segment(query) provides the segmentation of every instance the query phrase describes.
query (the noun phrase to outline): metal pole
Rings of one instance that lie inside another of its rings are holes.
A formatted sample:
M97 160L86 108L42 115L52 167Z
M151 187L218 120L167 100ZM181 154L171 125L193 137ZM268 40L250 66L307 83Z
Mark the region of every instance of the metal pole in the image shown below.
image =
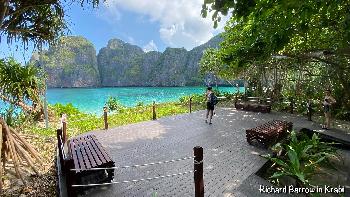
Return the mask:
M44 79L45 86L44 99L44 110L45 126L47 130L49 126L48 125L48 115L47 100L47 95L46 97L47 91L47 82L46 78L43 73L41 74ZM41 67L40 62L37 61L39 67L43 69L42 70L44 73L45 71L44 67Z
M193 148L194 154L194 173L195 191L195 197L204 197L204 189L203 170L203 148L199 146L197 146Z
M45 82L45 86L44 101L44 109L45 123L46 129L48 129L48 113L47 102L47 98L46 94L47 90L46 79Z

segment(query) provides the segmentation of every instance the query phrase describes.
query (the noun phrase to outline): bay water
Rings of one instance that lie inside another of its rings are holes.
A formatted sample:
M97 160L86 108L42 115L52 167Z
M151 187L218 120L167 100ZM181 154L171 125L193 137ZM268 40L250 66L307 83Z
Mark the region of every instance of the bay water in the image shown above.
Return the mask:
M152 103L154 101L157 103L178 101L180 97L195 94L204 94L206 90L206 87L200 87L195 87L122 87L100 88L55 88L47 90L47 99L49 104L53 104L60 103L64 104L71 103L80 110L85 112L97 114L101 114L106 101L110 96L115 97L119 100L122 105L129 107L135 106L139 102L146 104ZM218 87L217 89L221 92L227 92L232 93L237 92L237 87ZM244 88L240 86L239 91L244 93Z

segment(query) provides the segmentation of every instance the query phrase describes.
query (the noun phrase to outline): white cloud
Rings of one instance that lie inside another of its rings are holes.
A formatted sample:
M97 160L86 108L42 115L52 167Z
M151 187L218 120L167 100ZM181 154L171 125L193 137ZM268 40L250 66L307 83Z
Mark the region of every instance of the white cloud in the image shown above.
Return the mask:
M152 39L150 42L143 47L144 52L154 51L158 51L158 49L156 45Z
M133 37L129 36L127 36L127 42L131 44L135 44L135 39Z
M191 49L194 47L204 43L219 32L223 31L224 25L228 18L229 17L224 17L222 21L219 25L218 29L213 29L213 23L211 20L211 15L208 15L207 18L202 18L200 13L203 0L155 0L151 1L147 0L130 0L126 1L118 0L107 0L106 5L104 9L108 10L108 13L120 13L120 10L126 10L143 15L153 22L155 21L160 23L159 35L165 44L172 47L184 47L187 49ZM108 20L114 20L111 16Z
M97 17L102 19L106 21L112 25L113 25L121 20L122 16L122 15L118 9L115 9L115 7L108 4L108 2L106 2L103 6L99 7L98 11L96 13Z

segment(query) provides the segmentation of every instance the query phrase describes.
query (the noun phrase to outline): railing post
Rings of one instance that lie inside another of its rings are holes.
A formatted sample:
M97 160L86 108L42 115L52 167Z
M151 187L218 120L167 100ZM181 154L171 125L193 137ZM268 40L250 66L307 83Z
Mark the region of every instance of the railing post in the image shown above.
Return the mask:
M65 121L63 122L62 123L63 137L63 143L65 143L67 138L67 133L66 129L67 131L67 126Z
M190 97L189 106L189 110L191 114L192 112L192 97Z
M108 109L106 106L103 108L104 112L104 129L107 130L108 130Z
M66 124L67 120L67 115L65 114L61 114L61 122L62 126L61 124L62 136L62 140L63 142L62 141L63 145L66 141L67 139L67 122Z
M155 120L156 120L156 112L155 101L153 101L152 112L152 119Z
M64 143L63 140L62 129L58 129L56 130L58 145L57 143L57 147L59 155L61 166L63 169L64 167L63 154L61 148L63 147L62 143Z
M203 170L203 148L199 146L197 146L193 148L194 154L194 174L195 192L195 197L204 197L204 189Z

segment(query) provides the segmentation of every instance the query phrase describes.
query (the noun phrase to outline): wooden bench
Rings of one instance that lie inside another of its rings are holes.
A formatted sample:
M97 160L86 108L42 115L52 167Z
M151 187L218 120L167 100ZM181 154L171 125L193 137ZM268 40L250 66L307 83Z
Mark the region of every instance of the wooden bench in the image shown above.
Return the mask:
M98 183L109 182L113 180L114 174L114 169L106 170L88 170L94 168L108 168L115 167L115 164L109 155L105 150L97 139L95 135L88 135L79 137L69 140L68 145L69 152L73 160L74 165L74 169L80 169L78 170L71 171L71 175L75 178L75 184L85 184Z
M62 140L62 131L59 129L57 132L59 149L60 153L59 154L60 158L62 158L62 165L67 176L68 193L72 196L78 195L76 194L80 192L80 189L74 188L74 189L70 186L77 184L81 184L83 185L88 184L103 183L112 181L114 177L114 169L102 170L89 170L95 168L108 168L115 167L115 164L109 155L98 140L95 135L88 135L74 138L70 139L67 143L68 151L65 151L64 144Z
M262 99L258 97L248 97L246 102L245 100L245 102L240 99L235 102L235 108L241 110L257 112L266 113L270 113L271 109L271 100L270 98Z
M273 120L254 128L246 130L246 134L247 142L252 145L252 141L255 140L267 147L277 142L283 138L287 133L287 131L291 131L293 126L292 122L283 121L279 120Z

